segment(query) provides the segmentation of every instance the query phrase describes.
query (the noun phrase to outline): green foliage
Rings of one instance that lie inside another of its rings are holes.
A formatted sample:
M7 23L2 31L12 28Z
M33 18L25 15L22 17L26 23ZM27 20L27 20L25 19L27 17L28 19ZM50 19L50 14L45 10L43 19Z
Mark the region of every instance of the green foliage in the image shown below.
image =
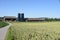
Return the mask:
M0 28L5 26L9 24L8 23L0 21Z
M19 22L13 22L15 23L11 23L13 24L9 29L5 40L55 40L60 39L60 22L23 22L17 23Z
M45 21L60 21L60 18L45 18Z

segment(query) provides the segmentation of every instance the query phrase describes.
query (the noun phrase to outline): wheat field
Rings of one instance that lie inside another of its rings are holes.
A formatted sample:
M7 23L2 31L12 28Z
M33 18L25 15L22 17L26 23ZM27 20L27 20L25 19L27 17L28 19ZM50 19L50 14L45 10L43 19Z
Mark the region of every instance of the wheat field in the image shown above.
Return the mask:
M13 22L12 25L8 30L5 40L60 40L60 22Z

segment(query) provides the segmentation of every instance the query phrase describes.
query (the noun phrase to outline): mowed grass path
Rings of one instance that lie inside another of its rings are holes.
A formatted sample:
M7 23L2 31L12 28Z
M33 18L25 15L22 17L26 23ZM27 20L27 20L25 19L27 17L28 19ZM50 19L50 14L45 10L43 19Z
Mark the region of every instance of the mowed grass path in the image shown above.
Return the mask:
M4 40L57 40L58 39L59 40L60 38L60 22L16 22L12 23L12 25L9 29L7 33L6 39Z

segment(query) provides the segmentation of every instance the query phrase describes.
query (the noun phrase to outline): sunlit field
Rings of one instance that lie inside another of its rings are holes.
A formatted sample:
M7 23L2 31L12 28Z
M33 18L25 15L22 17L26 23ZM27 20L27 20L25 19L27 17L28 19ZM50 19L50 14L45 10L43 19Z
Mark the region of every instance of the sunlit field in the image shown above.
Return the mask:
M6 36L5 40L60 40L60 22L16 22L12 23L12 25L9 29Z

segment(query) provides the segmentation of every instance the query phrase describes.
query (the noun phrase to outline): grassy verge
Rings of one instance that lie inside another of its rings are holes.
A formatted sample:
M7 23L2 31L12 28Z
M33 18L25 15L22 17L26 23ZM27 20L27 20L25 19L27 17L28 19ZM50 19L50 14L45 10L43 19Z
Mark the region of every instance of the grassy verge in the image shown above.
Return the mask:
M23 22L19 23L17 22L13 22L15 23L11 23L13 24L9 29L7 33L6 39L4 40L60 40L60 22Z
M9 24L8 23L0 21L0 28L5 26Z
M7 34L5 40L11 40L11 27L10 27L7 32Z

